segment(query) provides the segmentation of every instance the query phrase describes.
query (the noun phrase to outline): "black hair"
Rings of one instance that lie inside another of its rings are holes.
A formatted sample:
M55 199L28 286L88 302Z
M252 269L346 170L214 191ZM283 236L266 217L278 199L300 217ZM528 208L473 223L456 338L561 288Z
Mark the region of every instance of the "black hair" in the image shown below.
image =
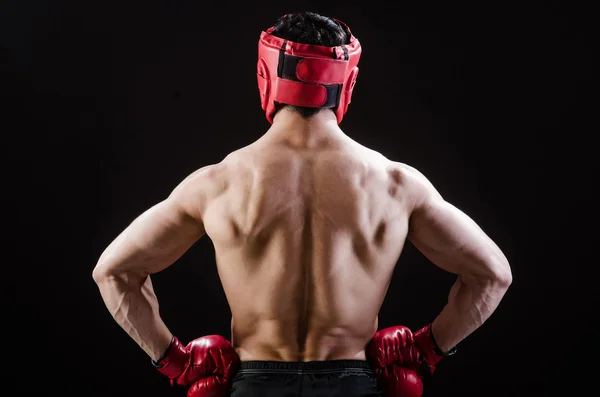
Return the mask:
M274 26L273 35L288 40L304 44L325 46L331 47L349 44L350 38L349 32L341 25L331 18L312 12L303 12L299 13L289 14L283 16L278 19ZM322 110L321 108L304 107L281 104L276 107L276 111L286 106L306 118L310 117Z

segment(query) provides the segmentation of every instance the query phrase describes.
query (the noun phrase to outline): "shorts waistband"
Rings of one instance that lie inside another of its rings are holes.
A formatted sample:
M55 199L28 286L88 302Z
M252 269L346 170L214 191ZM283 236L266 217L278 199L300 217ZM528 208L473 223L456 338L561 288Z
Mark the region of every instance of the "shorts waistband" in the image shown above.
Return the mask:
M366 360L330 360L327 361L293 362L271 361L243 361L238 372L247 373L300 373L304 374L313 373L319 373L345 371L353 371L358 372L373 373L371 366Z

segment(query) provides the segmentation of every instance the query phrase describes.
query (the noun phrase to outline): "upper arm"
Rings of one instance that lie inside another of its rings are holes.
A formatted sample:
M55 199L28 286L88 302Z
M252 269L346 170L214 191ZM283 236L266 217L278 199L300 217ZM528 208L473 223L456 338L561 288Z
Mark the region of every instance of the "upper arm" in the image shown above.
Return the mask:
M430 182L421 173L414 169L406 168L406 174L407 188L411 197L411 211L408 236L409 241L432 262L444 270L457 274L506 280L510 280L511 276L508 262L500 249L474 221L462 211L445 200Z
M205 234L202 218L202 214L213 179L208 166L193 173L178 185L167 198L153 206L140 215L126 228L118 236L106 249L102 254L94 272L115 273L133 273L145 275L155 273L164 269L172 264L180 257L200 238Z

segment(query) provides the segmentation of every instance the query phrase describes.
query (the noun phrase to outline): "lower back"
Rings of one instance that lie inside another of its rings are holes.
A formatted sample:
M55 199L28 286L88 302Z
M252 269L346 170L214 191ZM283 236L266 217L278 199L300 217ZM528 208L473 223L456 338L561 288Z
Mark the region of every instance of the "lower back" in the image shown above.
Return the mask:
M325 327L311 327L306 335L301 338L295 329L299 328L299 324L288 324L280 320L272 320L258 321L252 324L238 324L234 318L233 335L233 343L242 361L260 360L275 361L304 361L302 362L348 359L356 359L361 360L365 359L364 349L376 329L376 319L369 332L359 332L355 330L342 328L332 325Z
M221 278L232 314L232 341L242 360L309 361L344 359L363 359L365 346L376 330L378 313L386 292L393 267L372 272L367 269L358 261L346 255L324 261L314 260L308 267L293 259L302 255L285 255L279 259L276 254L272 254L256 263L243 254L236 262L231 255L227 263L218 259ZM285 248L274 242L270 247L275 252L286 252Z

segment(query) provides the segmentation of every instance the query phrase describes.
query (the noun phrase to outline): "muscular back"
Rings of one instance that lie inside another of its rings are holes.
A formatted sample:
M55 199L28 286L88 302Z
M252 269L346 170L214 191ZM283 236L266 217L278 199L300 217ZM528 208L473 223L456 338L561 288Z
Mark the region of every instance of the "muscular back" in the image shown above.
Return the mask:
M364 359L364 347L377 328L377 316L406 237L408 228L408 213L403 195L400 169L382 156L348 139L329 141L313 145L294 145L286 140L259 140L259 141L230 155L212 170L214 186L203 213L205 231L214 243L219 274L232 312L232 338L242 360L284 360L303 361L353 358Z
M501 250L471 218L444 199L426 177L413 168L391 161L351 140L338 128L333 112L320 112L307 120L293 112L280 112L270 129L254 144L235 152L220 163L194 172L178 185L167 198L151 207L133 221L103 252L93 273L107 306L115 319L154 360L160 357L172 340L172 334L160 317L158 304L149 276L169 267L202 236L208 234L214 244L219 272L232 313L232 342L243 360L270 360L301 361L364 358L364 348L376 330L378 313L404 242L408 238L425 257L442 269L459 276L449 293L447 303L431 325L440 349L450 349L480 326L496 308L512 280L509 263Z

